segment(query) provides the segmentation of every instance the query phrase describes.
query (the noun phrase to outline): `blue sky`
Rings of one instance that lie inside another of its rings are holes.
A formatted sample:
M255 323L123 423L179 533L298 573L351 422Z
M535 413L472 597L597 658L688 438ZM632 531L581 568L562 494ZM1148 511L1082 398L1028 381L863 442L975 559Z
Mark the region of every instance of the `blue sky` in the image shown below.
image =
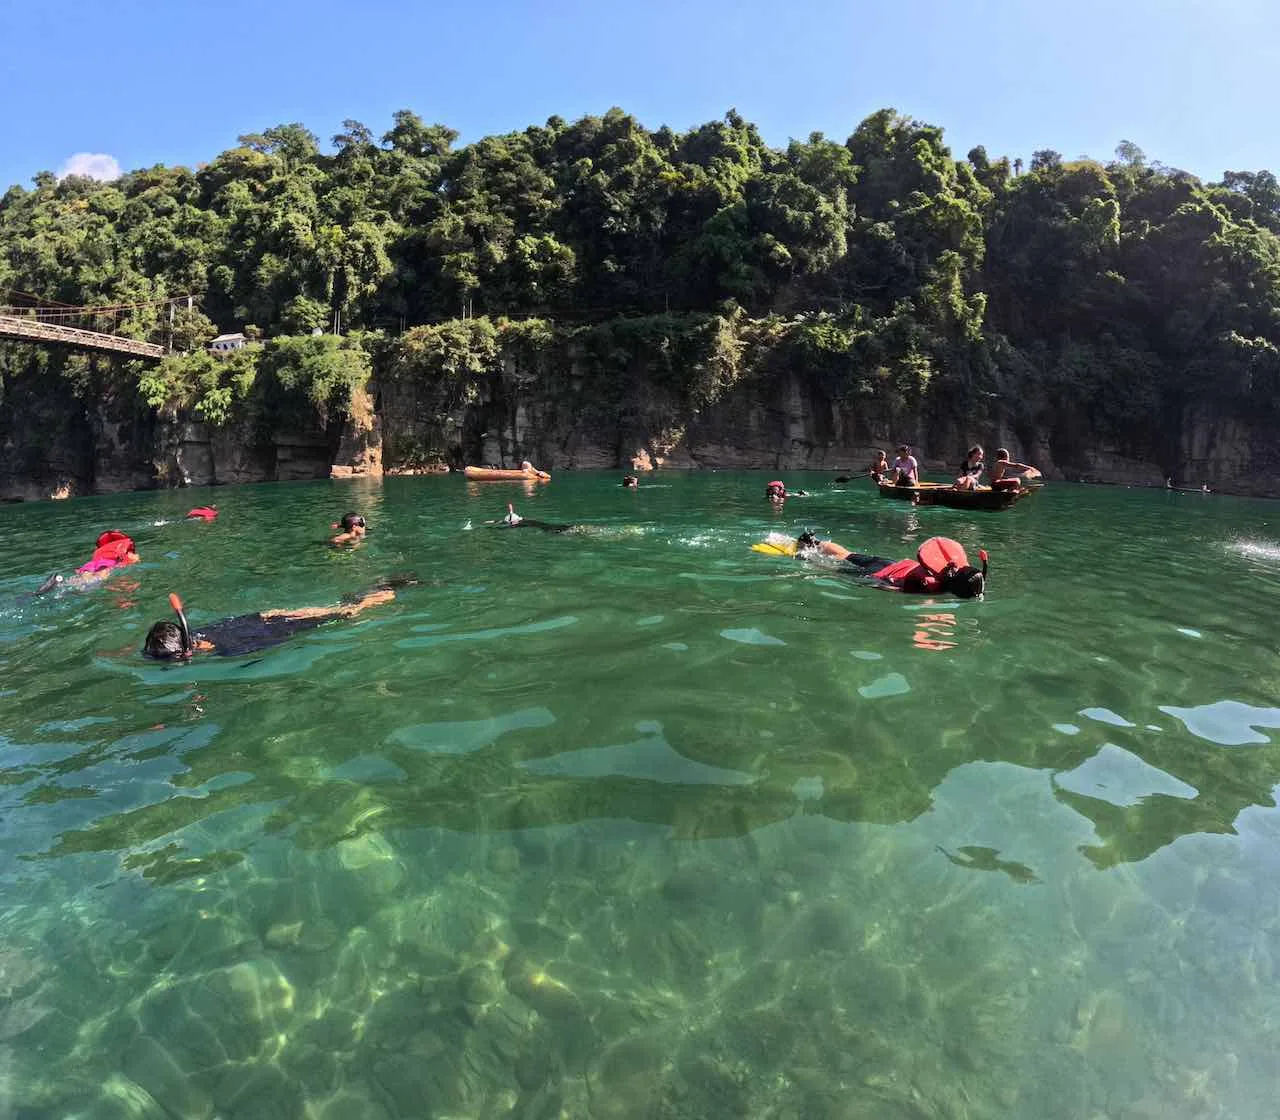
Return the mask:
M0 188L61 167L75 153L102 153L128 168L164 163L198 164L233 144L238 134L299 120L326 141L349 116L382 133L399 107L459 129L464 139L621 106L650 126L684 128L736 108L777 144L817 129L842 140L866 114L884 105L944 127L958 157L980 142L994 155L1028 156L1037 148L1108 158L1121 138L1136 141L1151 158L1215 179L1225 169L1280 168L1280 122L1270 88L1280 60L1280 4L1273 0L749 0L604 0L500 0L466 3L311 0L0 0L0 103L6 107Z

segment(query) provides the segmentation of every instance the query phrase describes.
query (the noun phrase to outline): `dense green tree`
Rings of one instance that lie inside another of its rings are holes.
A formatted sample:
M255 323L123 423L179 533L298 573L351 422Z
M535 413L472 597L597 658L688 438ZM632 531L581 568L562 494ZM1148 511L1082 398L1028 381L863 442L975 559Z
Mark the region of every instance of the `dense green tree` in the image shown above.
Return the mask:
M1168 458L1182 418L1205 405L1251 417L1273 415L1280 376L1280 185L1271 171L1231 171L1211 185L1150 160L1134 142L1122 140L1111 163L1066 159L1049 148L1012 161L977 146L957 161L937 127L885 109L868 116L843 142L817 133L774 149L736 112L684 131L649 129L620 109L570 122L560 119L460 146L454 130L402 109L384 133L346 119L328 151L299 123L251 132L199 169L147 167L108 183L44 173L0 198L0 302L103 306L99 327L197 352L212 333L257 324L267 344L231 364L176 357L145 377L144 398L224 418L243 396L272 384L331 408L369 371L368 348L398 376L445 378L447 403L493 364L496 347L543 345L559 328L597 355L600 377L626 376L617 356L632 346L670 357L698 354L704 334L774 347L827 391L1064 432L1127 439ZM311 336L340 324L344 332L385 331L386 343ZM0 375L30 357L0 352ZM703 361L698 384L727 383ZM192 295L195 308L178 299L171 323L163 301ZM57 363L80 386L79 363Z

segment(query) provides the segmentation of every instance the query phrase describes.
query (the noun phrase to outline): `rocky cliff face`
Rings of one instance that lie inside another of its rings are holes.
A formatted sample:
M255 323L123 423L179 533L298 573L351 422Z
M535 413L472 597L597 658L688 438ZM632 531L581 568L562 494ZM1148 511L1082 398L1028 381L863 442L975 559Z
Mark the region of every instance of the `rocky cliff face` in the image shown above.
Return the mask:
M962 419L867 398L834 401L801 370L759 364L697 400L654 366L660 359L642 351L626 355L624 373L602 383L598 368L571 347L558 346L536 356L508 354L461 395L428 378L376 374L369 394L358 394L348 415L330 423L297 412L289 426L264 426L261 416L236 417L223 428L202 424L190 416L150 409L131 392L98 378L79 385L37 373L5 379L0 404L0 500L25 500L135 489L371 475L459 467L468 462L511 467L527 458L549 469L676 469L707 468L859 470L874 450L911 441L927 470L949 471L972 441L1008 446L1014 457L1040 465L1046 477L1159 486L1169 473L1180 483L1246 494L1280 496L1280 450L1272 433L1255 430L1247 421L1201 409L1188 411L1168 463L1133 448L1091 443L1086 417L1057 417L1051 426L1034 427L998 420L969 428Z

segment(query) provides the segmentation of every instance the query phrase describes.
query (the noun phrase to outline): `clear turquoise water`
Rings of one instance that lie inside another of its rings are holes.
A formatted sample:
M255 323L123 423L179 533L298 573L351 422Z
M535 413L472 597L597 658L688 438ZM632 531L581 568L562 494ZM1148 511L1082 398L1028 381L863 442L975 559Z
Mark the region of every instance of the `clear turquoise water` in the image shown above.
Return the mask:
M913 510L813 475L787 479L818 491L774 514L762 498L763 474L657 475L632 494L611 475L564 475L537 491L435 478L156 493L0 509L0 1110L17 1117L832 1117L1272 1117L1277 1110L1280 724L1280 505L1201 496L1054 485L1009 514ZM179 590L195 623L261 608L320 605L406 569L424 578L390 605L254 657L166 669L136 655L144 630ZM893 558L939 531L993 555L987 600L928 602L864 588L831 571L749 551L767 532L805 527ZM98 531L115 525L135 534L145 563L94 590L26 600L45 575L86 559ZM524 514L587 526L566 536L482 528L514 496ZM363 548L339 554L320 543L345 509L361 508L374 528ZM184 523L186 508L217 502L217 524Z

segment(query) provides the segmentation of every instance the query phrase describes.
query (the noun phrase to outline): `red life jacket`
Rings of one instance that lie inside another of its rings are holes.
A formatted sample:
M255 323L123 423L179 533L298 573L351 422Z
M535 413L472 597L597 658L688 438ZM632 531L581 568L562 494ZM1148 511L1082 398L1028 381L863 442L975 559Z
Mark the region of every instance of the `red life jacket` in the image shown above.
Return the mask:
M135 551L134 541L121 531L112 530L103 533L98 539L98 545L89 561L77 571L84 572L92 572L129 563L128 554Z
M214 520L217 516L217 511L210 507L196 507L189 511L186 517L189 519L202 519L208 521Z
M962 546L951 538L934 537L925 541L918 551L916 559L904 559L889 565L873 574L873 578L886 582L898 589L910 593L935 593L942 590L944 576L954 569L968 566L967 556Z

